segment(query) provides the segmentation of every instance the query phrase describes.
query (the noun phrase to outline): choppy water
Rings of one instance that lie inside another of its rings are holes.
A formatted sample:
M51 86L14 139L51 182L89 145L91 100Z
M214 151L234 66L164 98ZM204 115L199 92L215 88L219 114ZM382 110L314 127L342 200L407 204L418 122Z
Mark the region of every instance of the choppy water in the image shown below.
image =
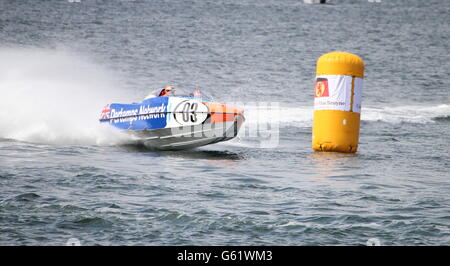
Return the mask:
M450 245L450 51L449 1L336 1L331 5L308 5L292 0L187 1L137 0L81 0L80 4L61 0L37 1L0 0L0 245L64 245L73 237L85 245L364 245L374 237L384 245ZM112 101L132 101L141 99L152 89L167 84L188 88L202 88L224 102L240 100L246 107L247 121L239 139L184 152L153 152L142 147L124 144L127 138L100 127L96 120L103 105ZM366 63L360 144L357 154L313 153L310 147L315 63L320 54L341 49L360 55ZM270 148L263 148L258 137L251 134L270 122L278 124L279 136ZM261 102L277 102L280 107L271 114Z

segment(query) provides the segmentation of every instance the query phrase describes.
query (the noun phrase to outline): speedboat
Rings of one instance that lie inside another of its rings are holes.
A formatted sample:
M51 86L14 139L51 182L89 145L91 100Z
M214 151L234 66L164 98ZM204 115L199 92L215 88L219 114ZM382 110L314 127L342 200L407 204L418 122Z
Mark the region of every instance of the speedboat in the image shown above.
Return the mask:
M142 102L129 104L113 103L106 105L102 111L100 121L132 135L134 140L150 148L161 150L172 150L189 149L229 140L236 137L242 124L245 120L243 109L238 108L213 101L212 97L198 90L193 93L186 93L178 89L167 96L159 96L159 90L150 93Z

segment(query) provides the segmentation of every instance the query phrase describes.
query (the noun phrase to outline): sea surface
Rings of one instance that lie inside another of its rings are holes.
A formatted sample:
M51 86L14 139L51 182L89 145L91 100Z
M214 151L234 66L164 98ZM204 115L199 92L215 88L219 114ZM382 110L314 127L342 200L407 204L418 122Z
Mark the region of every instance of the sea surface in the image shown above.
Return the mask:
M450 245L450 1L388 0L379 1L343 0L324 5L311 5L294 0L0 0L0 245L300 245ZM139 101L151 91L168 84L185 89L203 89L222 102L237 102L245 108L247 119L238 137L231 141L187 151L155 151L130 143L128 137L98 125L101 110L107 103ZM361 121L360 145L356 154L316 153L311 149L311 132L316 61L323 54L332 51L347 51L361 56L366 64Z

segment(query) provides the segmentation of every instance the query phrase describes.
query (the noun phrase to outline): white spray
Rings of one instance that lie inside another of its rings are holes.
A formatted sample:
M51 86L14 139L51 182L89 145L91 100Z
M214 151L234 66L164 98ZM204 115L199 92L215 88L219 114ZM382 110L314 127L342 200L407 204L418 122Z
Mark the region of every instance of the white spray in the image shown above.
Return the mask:
M98 119L103 106L123 96L121 92L113 85L114 81L106 70L83 57L66 51L61 51L38 49L18 49L0 48L0 138L7 138L25 141L49 144L113 145L127 140L127 137L104 125L100 125Z

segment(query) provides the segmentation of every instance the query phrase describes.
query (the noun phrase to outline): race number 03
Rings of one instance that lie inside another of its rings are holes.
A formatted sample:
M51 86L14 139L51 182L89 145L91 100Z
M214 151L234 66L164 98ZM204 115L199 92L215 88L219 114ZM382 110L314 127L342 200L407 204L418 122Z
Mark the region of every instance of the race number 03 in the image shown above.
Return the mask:
M181 102L177 105L173 112L174 117L176 122L181 125L185 126L201 124L206 120L208 113L208 107L205 105L203 103L189 100Z
M194 123L197 122L196 112L198 108L198 103L194 103L186 102L183 108L183 113L182 111L183 116L183 120L185 123L192 122Z

